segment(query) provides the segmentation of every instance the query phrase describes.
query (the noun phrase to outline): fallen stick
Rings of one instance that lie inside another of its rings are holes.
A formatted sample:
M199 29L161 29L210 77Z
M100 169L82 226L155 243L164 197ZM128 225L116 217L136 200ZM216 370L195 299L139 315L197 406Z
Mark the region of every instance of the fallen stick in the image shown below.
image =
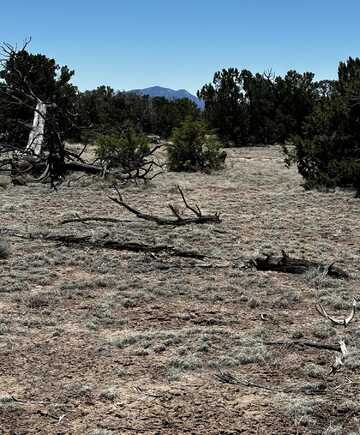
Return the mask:
M129 223L133 221L129 220L122 220L114 218L98 217L85 217L83 218L79 218L67 219L60 222L60 225L71 223L77 223L96 222L120 223Z
M201 209L197 205L193 206L189 205L181 188L178 185L178 189L186 208L192 212L196 217L182 217L177 208L170 204L169 207L175 218L170 219L144 213L136 209L125 202L119 190L116 185L113 186L118 196L119 197L109 197L109 199L130 212L138 218L155 223L159 225L166 225L181 226L191 224L216 224L221 222L219 213L211 215L203 215Z

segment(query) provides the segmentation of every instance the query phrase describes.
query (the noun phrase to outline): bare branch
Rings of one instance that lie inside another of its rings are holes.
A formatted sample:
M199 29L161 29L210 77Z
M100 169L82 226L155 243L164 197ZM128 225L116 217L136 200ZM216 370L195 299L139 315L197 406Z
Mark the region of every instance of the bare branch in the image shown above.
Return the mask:
M350 314L345 318L340 319L330 316L325 309L321 304L317 304L315 307L319 314L323 317L329 320L334 324L338 325L342 325L345 327L347 327L349 323L353 320L356 310L357 302L355 298L353 300L352 308Z
M179 185L177 187L180 193L184 203L187 208L193 212L193 213L199 217L201 217L202 216L201 211L197 205L197 209L195 209L188 204L185 197L183 192Z
M332 264L328 266L312 261L300 258L296 258L290 257L283 249L281 256L269 255L264 255L256 257L248 262L249 266L254 267L260 271L270 271L294 274L303 274L309 271L314 270L322 271L324 275L339 279L350 279L350 275L345 271L338 267L336 267Z
M341 351L341 356L336 356L335 361L329 374L332 375L336 373L338 371L344 366L345 362L346 359L349 354L349 352L344 341L340 339L339 343Z
M10 229L0 229L0 234L5 234L9 237L14 237L22 239L55 242L60 243L67 246L83 248L86 247L97 249L101 249L119 251L125 251L138 253L161 254L166 254L173 257L188 258L199 260L204 260L211 257L207 255L196 251L184 250L168 245L150 245L138 242L125 242L118 240L107 238L108 234L104 237L95 240L92 235L63 234L49 233L27 233Z
M180 193L182 197L183 201L187 208L191 210L196 216L195 218L185 218L181 216L178 210L174 206L170 204L169 207L176 219L164 218L144 213L134 208L125 202L117 186L113 185L114 188L117 194L117 198L109 196L109 199L122 207L126 209L137 217L149 221L154 222L159 225L176 225L178 226L190 224L207 224L220 223L221 221L218 212L213 215L203 215L200 210L201 209L196 210L188 205L186 199L182 190L178 187Z

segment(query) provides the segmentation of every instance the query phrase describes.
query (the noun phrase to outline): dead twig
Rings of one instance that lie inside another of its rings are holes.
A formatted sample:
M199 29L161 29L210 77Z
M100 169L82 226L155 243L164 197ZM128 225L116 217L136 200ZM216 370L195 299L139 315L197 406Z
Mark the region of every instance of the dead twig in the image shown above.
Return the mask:
M70 223L77 223L98 222L119 223L129 223L133 221L129 220L122 220L113 218L99 217L88 217L82 218L78 217L80 218L67 219L60 222L60 225L62 225Z
M215 374L215 376L220 382L235 385L241 385L247 387L252 387L274 392L275 391L283 391L281 390L276 388L270 387L252 382L250 381L239 379L229 372L224 372L220 370L219 369L219 373Z

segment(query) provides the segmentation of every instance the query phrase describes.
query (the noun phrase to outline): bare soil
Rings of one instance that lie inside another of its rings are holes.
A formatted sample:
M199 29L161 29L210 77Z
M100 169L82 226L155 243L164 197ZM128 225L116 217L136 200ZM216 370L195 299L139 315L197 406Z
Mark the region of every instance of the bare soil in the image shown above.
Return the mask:
M110 189L106 183L90 178L68 180L55 193L45 185L16 186L0 191L0 228L115 238L119 240L171 245L181 249L197 250L217 259L202 261L161 255L69 247L47 241L24 240L2 235L11 245L11 257L0 261L0 434L81 434L100 435L123 434L320 434L360 433L360 352L359 317L346 328L335 328L319 316L313 305L319 301L335 316L341 317L348 313L353 297L359 295L360 267L360 201L347 191L321 192L303 190L296 168L286 169L279 147L230 149L226 169L210 175L166 173L147 186L131 186L123 190L124 198L141 211L168 216L167 203L183 206L175 185L180 184L189 199L208 213L221 212L222 223L218 225L161 226L138 219L109 200ZM301 276L246 269L240 258L269 253L279 254L283 248L289 255L329 264L333 262L353 275L349 281L328 278L316 270ZM350 353L346 366L334 375L329 375L336 352L303 347L269 345L271 341L308 340L335 345L341 337L346 339ZM85 222L61 225L62 220L78 216L117 217L122 223ZM226 371L238 379L239 384L222 383L216 375Z

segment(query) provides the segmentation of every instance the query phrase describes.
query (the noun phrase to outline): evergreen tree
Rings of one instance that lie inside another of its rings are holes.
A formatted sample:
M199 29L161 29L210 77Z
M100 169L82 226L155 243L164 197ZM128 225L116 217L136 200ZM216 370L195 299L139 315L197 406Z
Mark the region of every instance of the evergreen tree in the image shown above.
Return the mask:
M309 116L304 126L302 134L297 136L294 141L295 146L293 150L286 150L288 164L296 163L300 173L305 178L305 187L310 188L321 186L333 187L338 186L352 186L360 192L360 79L360 58L350 58L345 62L341 62L338 71L338 80L331 84L331 90L320 97L313 111Z
M226 143L234 145L246 145L249 140L248 129L249 131L249 116L244 87L244 79L237 68L229 68L215 73L212 83L207 84L197 93L198 97L205 101L205 117L211 127L215 129L220 138Z

